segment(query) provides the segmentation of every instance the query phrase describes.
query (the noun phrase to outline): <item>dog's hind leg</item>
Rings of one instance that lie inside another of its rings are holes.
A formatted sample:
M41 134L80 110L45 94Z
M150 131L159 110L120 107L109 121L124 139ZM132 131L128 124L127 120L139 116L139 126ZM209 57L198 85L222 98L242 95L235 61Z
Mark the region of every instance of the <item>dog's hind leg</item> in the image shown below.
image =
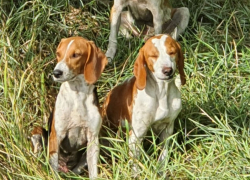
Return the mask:
M180 7L182 8L173 9L172 16L171 20L167 21L163 26L163 32L165 33L172 34L172 36L174 39L178 39L181 33L182 34L184 32L187 27L189 20L190 15L189 13L189 9L185 7ZM176 33L175 31L176 27L177 28ZM175 33L173 34L174 31Z
M140 36L140 32L138 28L135 26L135 22L130 12L131 11L123 11L121 14L121 23L119 31L119 35L120 34L128 39L132 38L132 34L133 35L137 37Z
M118 1L114 1L114 4L111 10L110 21L110 32L108 48L106 54L105 54L109 61L110 62L111 62L115 55L117 48L117 36L121 20L121 13L123 8L123 4Z

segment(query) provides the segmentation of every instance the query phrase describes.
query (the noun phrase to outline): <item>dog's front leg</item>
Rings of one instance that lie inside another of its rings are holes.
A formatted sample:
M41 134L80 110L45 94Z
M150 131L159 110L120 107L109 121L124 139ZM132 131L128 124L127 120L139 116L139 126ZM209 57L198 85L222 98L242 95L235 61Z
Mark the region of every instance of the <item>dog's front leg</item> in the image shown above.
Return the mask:
M49 138L49 162L50 164L53 169L53 170L58 171L58 160L59 162L58 154L59 148L58 144L58 140L55 128L55 119L53 118L52 122L50 135Z
M139 125L134 125L138 123L132 123L134 126L132 130L130 131L129 140L129 145L130 153L129 153L131 157L137 159L138 161L140 154L140 150L138 146L140 146L143 138L146 133L148 129L148 126L143 126L143 127ZM132 168L135 178L138 174L138 166L136 162L132 162L133 164Z
M58 163L59 165L58 160L59 162L58 153L58 143L56 133L54 126L54 124L52 124L52 127L49 139L49 162L51 166L54 169L52 170L58 171Z
M140 145L142 141L143 135L135 135L134 131L130 134L129 138L129 142L130 156L132 157L139 158L140 154L140 151L138 147Z
M169 139L168 139L173 133L174 125L174 121L169 124L168 125L161 133L160 136L160 140L162 147L162 151L158 160L159 161L160 169L164 167L165 163L167 162L166 159L167 158L169 154L168 155ZM160 173L164 176L163 171L158 172Z
M66 166L59 167L59 150L60 146L59 146L62 140L65 136L66 135L64 132L64 134L57 131L56 131L55 127L55 123L54 118L52 121L50 137L49 138L49 162L54 171L59 171L67 172L68 170Z
M60 163L59 165L60 148L59 144L61 143L62 139L64 139L65 136L61 137L57 135L56 140L56 141L51 139L50 137L49 148L49 162L54 171L58 172L59 171L63 172L65 173L69 171L66 165L66 163Z
M98 170L97 163L98 165L99 154L100 150L99 143L98 135L93 135L93 133L89 132L88 135L87 156L87 161L89 173L89 176L91 180L94 179L96 179L98 175Z
M106 54L105 54L109 61L110 62L111 62L115 55L117 48L117 36L121 20L121 13L123 8L123 4L118 1L114 1L114 4L111 10L110 19L110 32L108 48Z

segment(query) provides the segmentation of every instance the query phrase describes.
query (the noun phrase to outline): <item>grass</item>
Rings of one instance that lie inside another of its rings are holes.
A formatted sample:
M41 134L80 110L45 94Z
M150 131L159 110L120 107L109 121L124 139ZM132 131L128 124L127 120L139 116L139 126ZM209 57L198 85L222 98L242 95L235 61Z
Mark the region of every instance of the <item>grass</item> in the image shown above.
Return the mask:
M185 71L187 75L187 84L182 87L183 110L176 120L175 132L171 138L169 150L169 157L166 161L165 169L169 179L250 179L250 46L250 6L247 0L186 0L172 4L176 7L185 6L190 9L191 17L188 28L180 40L185 56ZM35 0L31 1L10 1L0 0L0 11L1 17L0 38L0 179L80 179L85 177L72 174L59 174L53 172L48 164L47 152L44 152L37 157L32 153L28 137L33 125L41 125L46 127L46 122L50 112L54 105L56 95L60 84L53 82L50 75L55 65L55 49L61 38L79 35L94 41L104 52L107 48L109 32L109 11L112 4L94 0L89 2L81 1L54 0L50 1ZM144 41L138 38L129 40L119 37L118 49L114 64L107 66L101 78L97 83L101 103L110 89L128 77L132 75L133 65L139 49ZM114 147L107 149L110 158L101 157L100 170L100 179L132 179L130 159L126 142L120 138L112 140ZM138 163L141 169L141 173L138 179L163 179L155 173L158 168L157 163L160 147L155 144L156 138L152 133L150 147L143 151Z

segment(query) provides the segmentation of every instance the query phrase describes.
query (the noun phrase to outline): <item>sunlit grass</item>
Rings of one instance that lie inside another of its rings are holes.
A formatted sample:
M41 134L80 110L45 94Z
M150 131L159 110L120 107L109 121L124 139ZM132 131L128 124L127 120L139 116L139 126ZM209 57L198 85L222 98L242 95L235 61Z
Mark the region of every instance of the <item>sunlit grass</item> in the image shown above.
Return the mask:
M187 84L182 87L183 110L176 120L175 133L170 137L169 156L166 160L165 171L169 179L250 179L250 70L250 4L244 0L215 0L191 1L173 2L174 7L185 6L189 8L191 16L188 28L180 40L185 57L185 71L187 75ZM73 174L54 173L49 166L46 150L37 157L32 153L28 137L33 125L40 125L46 128L46 122L54 104L56 95L60 84L53 82L50 75L55 65L55 49L61 38L78 35L94 41L104 52L107 48L109 32L109 12L112 2L108 5L102 1L71 1L61 0L43 1L39 0L29 1L21 0L17 2L1 0L0 5L1 24L0 29L0 179L79 179L83 177ZM129 40L119 37L118 42L118 50L113 64L108 65L97 84L100 103L111 88L132 75L134 61L144 41L137 38ZM100 171L99 179L132 179L131 160L128 154L128 147L127 140L110 136L113 147L106 148L106 155L102 154L99 167ZM156 173L159 167L157 161L160 151L155 135L151 134L149 139L145 141L146 147L138 161L141 172L138 179L164 179ZM74 9L70 4L74 4Z

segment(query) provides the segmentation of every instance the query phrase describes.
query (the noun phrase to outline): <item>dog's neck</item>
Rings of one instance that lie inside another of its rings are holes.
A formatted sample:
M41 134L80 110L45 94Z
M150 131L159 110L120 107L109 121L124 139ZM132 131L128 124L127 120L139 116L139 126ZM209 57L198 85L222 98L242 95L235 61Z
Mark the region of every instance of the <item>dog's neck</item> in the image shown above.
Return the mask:
M69 89L74 92L79 92L87 94L93 93L93 90L95 86L91 84L89 84L86 82L83 74L80 74L76 76L73 80L69 81L63 83L62 86L64 86L68 89Z
M174 78L173 78L169 80L160 80L156 78L152 72L153 71L151 71L147 68L146 67L147 75L146 81L146 85L145 89L147 93L151 94L153 92L154 95L161 96L167 93L168 90L170 85L174 84Z

